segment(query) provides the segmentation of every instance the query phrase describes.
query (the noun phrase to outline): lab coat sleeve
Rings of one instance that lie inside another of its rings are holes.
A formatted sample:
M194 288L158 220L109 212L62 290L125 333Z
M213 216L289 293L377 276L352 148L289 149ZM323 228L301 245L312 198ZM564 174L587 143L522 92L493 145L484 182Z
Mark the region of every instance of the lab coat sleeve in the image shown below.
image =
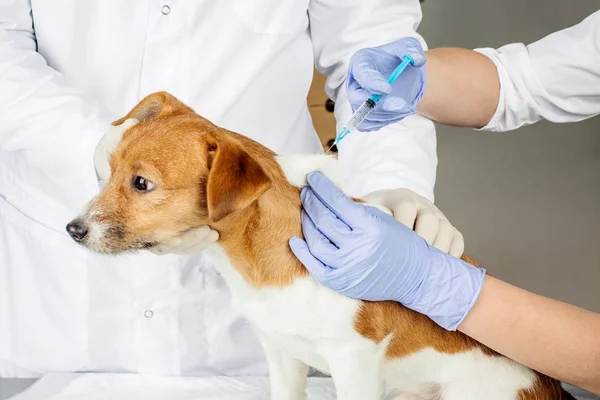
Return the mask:
M575 122L600 114L600 10L574 26L554 33L540 40L528 45L520 43L509 44L498 49L484 48L475 50L489 57L497 67L501 88L499 103L496 111L490 122L481 130L500 131L509 131L545 119L555 123Z
M108 113L78 92L61 73L49 66L45 58L37 51L30 1L20 0L7 0L0 3L0 196L21 211L29 215L44 214L57 223L82 205L89 193L98 190L92 163L92 156L95 145L110 121ZM52 221L53 228L64 230L63 226L57 226ZM56 212L63 215L51 217Z
M331 99L335 101L335 114L338 131L353 113L347 97L345 83L350 58L358 49L382 45L406 37L416 37L425 46L424 40L415 32L422 17L419 0L311 0L309 8L310 30L314 48L316 69L326 76L326 91ZM357 132L349 135L338 145L340 162L348 173L350 193L355 196L363 196L371 192L382 189L407 188L433 201L433 192L437 164L435 128L432 122L416 114L376 132Z

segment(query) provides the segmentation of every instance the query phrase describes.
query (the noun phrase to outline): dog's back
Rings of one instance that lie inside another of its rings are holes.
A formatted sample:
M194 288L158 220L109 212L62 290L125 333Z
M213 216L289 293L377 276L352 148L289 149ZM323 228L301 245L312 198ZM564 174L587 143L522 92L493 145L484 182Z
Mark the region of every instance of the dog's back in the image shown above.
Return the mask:
M446 331L426 317L393 302L363 303L356 322L356 329L364 336L376 341L383 341L388 335L394 334L387 349L386 359L385 378L388 385L408 392L402 399L452 400L467 399L506 400L512 399L525 400L533 399L546 400L568 399L572 397L562 389L559 382L529 369L501 355L462 333ZM421 393L418 388L412 387L411 382L420 382L425 391L420 397L414 397ZM468 256L463 256L463 260L477 266ZM426 382L437 382L433 387L427 387Z

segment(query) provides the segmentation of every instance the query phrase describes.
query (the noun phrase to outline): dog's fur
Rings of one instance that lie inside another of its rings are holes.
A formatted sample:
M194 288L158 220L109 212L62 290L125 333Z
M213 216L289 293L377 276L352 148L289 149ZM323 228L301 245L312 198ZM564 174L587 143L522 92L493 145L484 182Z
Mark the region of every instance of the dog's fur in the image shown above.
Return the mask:
M235 305L256 328L266 353L270 368L272 398L278 400L303 400L308 364L332 375L340 400L374 400L378 398L384 381L388 391L399 394L401 399L486 400L551 400L571 398L561 388L559 383L498 354L461 333L445 331L426 317L392 302L362 302L339 295L317 284L289 249L288 238L301 235L299 192L309 171L320 170L343 189L345 180L334 159L324 156L279 157L263 146L245 137L215 126L166 92L149 95L115 126L131 117L141 121L127 131L110 159L112 175L106 186L75 222L86 227L89 233L80 243L93 250L113 254L147 248L175 237L184 231L206 224L220 233L220 240L206 251L232 290ZM137 175L154 183L153 191L141 192L132 185Z

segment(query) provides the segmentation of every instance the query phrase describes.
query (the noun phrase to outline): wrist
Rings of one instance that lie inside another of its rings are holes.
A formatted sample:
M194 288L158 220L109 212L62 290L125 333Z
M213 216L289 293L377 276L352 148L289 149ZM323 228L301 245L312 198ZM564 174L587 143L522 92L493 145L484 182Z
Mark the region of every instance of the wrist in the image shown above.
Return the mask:
M422 97L416 106L416 111L418 114L435 121L436 111L440 105L435 96L436 72L435 72L438 67L439 57L434 50L429 50L424 53L426 61L424 66L427 75L430 80L433 79L433 82L428 82L423 93Z
M485 270L474 266L454 257L444 253L434 248L430 248L430 266L427 274L416 291L414 299L404 306L426 315L439 325L448 330L456 330L472 308L477 300L482 289L485 279Z

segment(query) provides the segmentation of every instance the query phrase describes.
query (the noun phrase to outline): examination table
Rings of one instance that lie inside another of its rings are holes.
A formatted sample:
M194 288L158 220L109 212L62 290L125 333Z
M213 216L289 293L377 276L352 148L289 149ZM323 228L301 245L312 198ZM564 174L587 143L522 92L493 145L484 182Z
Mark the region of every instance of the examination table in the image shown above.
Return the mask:
M27 400L144 400L268 400L268 378L256 377L233 378L229 377L168 377L132 374L49 374L38 380L0 379L0 399ZM335 400L335 392L331 378L311 377L308 382L307 400ZM575 394L579 400L600 400L600 396L593 395L566 385L568 390Z

